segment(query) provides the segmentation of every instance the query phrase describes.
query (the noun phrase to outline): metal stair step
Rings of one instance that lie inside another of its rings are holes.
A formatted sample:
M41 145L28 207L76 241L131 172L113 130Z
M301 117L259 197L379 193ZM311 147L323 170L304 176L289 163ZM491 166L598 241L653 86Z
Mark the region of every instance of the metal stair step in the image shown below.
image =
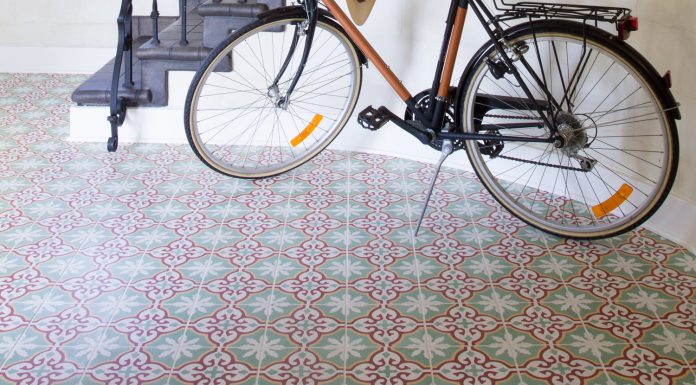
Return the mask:
M137 57L141 60L162 60L185 61L190 61L199 62L203 60L208 56L212 49L200 46L194 46L189 43L189 45L183 46L174 46L152 45L151 47L149 42L137 51Z
M108 105L110 101L111 90L111 86L114 64L114 60L112 59L93 75L78 87L72 94L72 100L79 105ZM142 62L134 57L133 70L133 79L135 84L131 87L121 87L119 91L119 96L127 98L135 105L145 105L150 103L152 99L152 91L144 87L142 79ZM135 40L134 44L139 45L149 40L149 37L140 37ZM122 80L125 78L125 70L122 66L121 76Z
M105 105L110 103L111 90L103 90L105 89L94 90L80 89L82 90L77 90L73 93L72 100L79 105ZM118 94L119 98L125 98L129 100L131 104L136 106L145 105L151 102L152 96L152 92L149 90L134 89L120 89Z
M182 45L181 38L181 19L179 19L164 29L159 33L159 40L158 44L151 39L146 43L137 48L136 53L137 57L142 60L159 60L190 61L199 62L205 59L211 50L203 48L203 17L198 14L195 8L188 11L186 20L187 42Z
M274 8L286 5L286 0L209 0L198 7L198 14L204 18L204 31L203 46L211 48L215 47L234 31L256 20L260 14Z
M199 15L206 17L216 16L229 17L246 18L255 19L260 14L269 10L269 4L252 2L242 2L235 0L229 1L216 1L212 0L199 6L198 11Z
M181 41L182 20L178 18L174 20L168 19L160 25L165 27L159 31L159 42L154 41L148 17L137 18L134 29L133 78L135 84L131 87L124 87L125 70L122 66L119 96L128 99L128 106L147 107L167 107L169 94L167 78L168 71L196 71L215 46L225 39L231 32L257 19L259 14L273 8L285 5L287 0L188 0L186 14L186 42ZM79 105L90 106L109 106L114 60L111 60L73 92L72 100ZM218 71L230 70L232 62L221 63Z

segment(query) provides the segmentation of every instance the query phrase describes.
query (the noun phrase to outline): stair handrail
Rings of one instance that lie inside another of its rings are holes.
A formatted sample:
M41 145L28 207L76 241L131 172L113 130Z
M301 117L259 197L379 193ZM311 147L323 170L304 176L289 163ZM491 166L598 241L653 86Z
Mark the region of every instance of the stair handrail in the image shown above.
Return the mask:
M115 58L110 97L110 115L107 119L111 125L111 136L108 141L107 146L108 151L112 152L116 151L118 144L118 129L123 123L125 119L126 109L126 100L119 97L119 93L121 73L121 67L125 59L125 74L124 87L130 88L134 86L132 73L133 65L133 54L132 21L133 7L132 0L122 0L120 11L117 19L118 33L117 53Z
M133 76L133 7L132 0L122 0L119 14L117 18L118 34L117 48L112 77L110 97L110 114L107 119L111 126L111 135L107 143L108 152L115 152L118 147L118 129L125 121L128 99L119 96L119 90L121 86L121 69L125 61L125 78L122 85L126 88L134 87ZM181 38L179 43L183 46L188 45L187 34L187 0L179 0L179 14L181 26ZM152 0L152 8L150 16L152 23L152 41L154 45L159 45L159 17L158 0Z
M152 10L150 16L152 20L152 25L153 43L156 45L160 43L159 36L159 18L160 14L158 8L158 4L157 0L152 0Z
M179 14L181 26L181 34L180 45L184 46L188 45L187 36L187 0L179 0Z

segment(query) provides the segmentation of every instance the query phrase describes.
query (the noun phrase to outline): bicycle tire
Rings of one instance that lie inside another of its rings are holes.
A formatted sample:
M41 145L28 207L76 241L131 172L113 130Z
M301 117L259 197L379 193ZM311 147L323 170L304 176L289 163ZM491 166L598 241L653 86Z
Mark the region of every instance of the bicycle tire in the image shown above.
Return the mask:
M551 20L526 23L510 29L503 34L512 47L519 43L530 50L522 56L533 55L526 62L529 67L519 72L528 80L533 79L532 72L542 73L536 85L531 81L535 96L553 108L553 98L545 97L541 84L559 89L566 94L553 116L568 120L555 122L561 127L571 127L564 132L575 143L572 149L566 140L562 149L540 150L541 146L520 144L521 151L508 143L467 141L467 152L474 170L485 187L500 204L523 222L551 234L572 239L599 239L620 235L641 225L657 211L667 198L676 178L679 156L679 142L675 119L678 115L673 99L650 63L627 44L603 30L577 22ZM489 41L475 56L462 79L462 91L459 108L463 129L469 133L478 132L487 126L497 133L511 126L508 121L540 120L540 114L528 112L532 108L509 105L522 91L510 92L514 99L497 101L498 111L481 113L492 106L480 106L492 97L483 87L493 79L491 62L498 55L493 43ZM591 63L593 52L596 56L593 66L600 60L609 62L608 71L590 78L589 74L583 79L582 71ZM593 111L583 116L582 105L602 94L599 90L611 90ZM555 86L553 70L550 75L543 70L545 62L557 64L558 77ZM624 69L626 77L613 87L607 79ZM578 87L589 93L579 102L571 99ZM570 43L583 47L576 49L579 60L572 66ZM599 108L615 91L617 104L609 103L609 110ZM636 100L643 95L648 101L628 107L622 103ZM632 80L643 92L630 94ZM508 72L497 82L511 82L512 75ZM544 179L547 172L555 175L556 183ZM535 55L539 64L535 70L529 63ZM645 129L653 120L658 122L651 131ZM557 185L559 178L567 185L561 190ZM517 180L510 167L519 167ZM556 42L565 42L565 67L562 46ZM519 129L529 136L533 128ZM626 147L625 142L646 147ZM516 62L516 68L523 68L521 59ZM525 175L521 175L525 164L529 165ZM566 99L568 112L562 112ZM514 156L520 153L526 154L526 158ZM578 81L573 91L572 80ZM545 41L548 53L543 54ZM613 133L623 128L621 135ZM567 68L564 82L563 67ZM603 120L612 115L613 121ZM513 82L509 87L520 87Z
M346 125L356 105L362 83L362 69L359 54L350 40L337 23L323 16L319 18L310 57L290 102L285 108L280 107L278 96L283 94L283 85L287 86L295 75L304 45L301 37L293 55L283 57L283 51L293 52L290 41L306 19L292 14L277 14L250 24L232 34L212 51L194 77L187 95L185 107L185 128L188 141L196 156L210 168L225 175L246 179L267 178L287 172L313 159L335 139ZM346 75L333 81L342 81L348 91L331 93L331 83L321 79L333 71L348 67ZM288 66L273 96L267 88L273 77L272 72L282 73L281 66L287 57ZM216 143L205 143L202 121L211 122L223 128L213 128ZM271 130L265 143L254 137L261 130ZM205 117L201 101L205 96L215 101L206 100L204 104L216 107L208 109L210 115ZM343 56L325 69L323 59L335 59L334 52ZM211 78L215 75L228 81L229 85L212 84ZM229 91L219 95L212 93L204 95L205 87ZM321 96L324 103L336 99L335 106L321 105L315 100ZM259 104L246 104L245 95L253 95ZM319 112L303 111L311 108L299 104L301 98ZM243 69L254 75L243 79L237 76ZM226 116L231 110L235 118L220 122ZM271 129L266 122L269 115L274 120ZM256 116L258 110L259 117L249 125L248 119ZM247 165L250 159L257 161L258 165ZM231 136L235 143L222 142ZM252 47L249 43L250 39L257 39ZM244 43L250 48L242 53ZM246 150L241 164L239 159ZM332 47L333 51L322 57ZM239 91L240 85L248 87ZM258 64L261 68L251 68ZM329 116L334 110L336 115Z

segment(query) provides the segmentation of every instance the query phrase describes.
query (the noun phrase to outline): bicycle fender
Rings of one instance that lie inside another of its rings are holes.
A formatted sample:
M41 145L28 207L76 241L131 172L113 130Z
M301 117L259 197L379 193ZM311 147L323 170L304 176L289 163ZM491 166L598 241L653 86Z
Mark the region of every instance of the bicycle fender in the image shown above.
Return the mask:
M259 20L284 16L296 17L306 17L307 13L302 6L289 6L285 7L280 7L261 13L257 16ZM319 14L319 20L331 25L345 35L348 36L343 27L339 24L331 13L327 10L319 8L318 10ZM367 58L359 47L349 38L358 55L358 59L361 65L365 65L369 62Z
M594 26L572 21L562 20L556 20L556 22L560 22L565 24L572 28L587 28L588 33L592 34L606 41L608 41L618 49L623 51L634 63L643 69L645 74L649 76L648 80L659 94L657 95L665 108L669 110L666 112L676 120L681 120L682 116L679 107L679 105L670 89L666 86L664 81L650 61L632 46L615 35Z

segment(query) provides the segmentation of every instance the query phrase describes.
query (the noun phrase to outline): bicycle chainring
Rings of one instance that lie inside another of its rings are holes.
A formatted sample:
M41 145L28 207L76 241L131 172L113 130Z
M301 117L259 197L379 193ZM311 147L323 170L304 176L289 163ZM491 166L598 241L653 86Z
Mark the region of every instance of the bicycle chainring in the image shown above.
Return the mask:
M414 98L417 108L423 110L427 110L430 106L431 101L430 94L431 90L427 89L417 94ZM456 120L455 117L455 111L454 98L451 98L446 112L445 113L445 118L447 122L454 124ZM465 142L461 140L456 140L452 142L454 151L465 149ZM443 140L435 140L428 145L438 151L442 150ZM408 107L405 112L404 120L409 121L414 120L414 114ZM456 88L452 88L449 93L453 94L456 93Z

